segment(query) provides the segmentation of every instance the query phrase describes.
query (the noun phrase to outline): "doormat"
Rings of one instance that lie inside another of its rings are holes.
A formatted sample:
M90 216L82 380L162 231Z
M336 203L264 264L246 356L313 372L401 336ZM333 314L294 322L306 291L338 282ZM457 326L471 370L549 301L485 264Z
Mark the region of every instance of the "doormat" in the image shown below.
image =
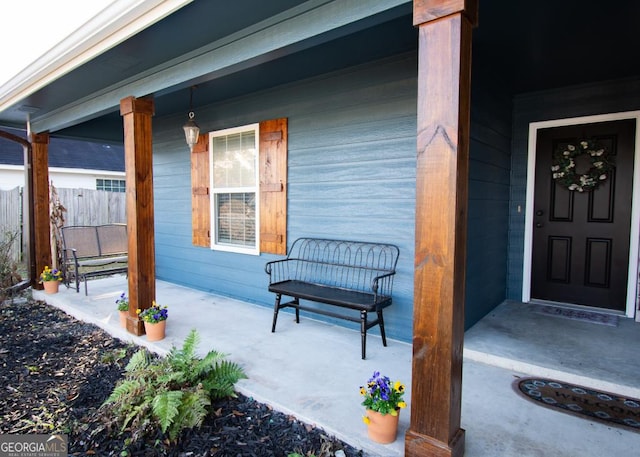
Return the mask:
M598 312L567 308L555 306L543 305L534 305L533 311L540 314L550 315L567 319L587 322L611 326L618 327L618 316Z
M563 382L540 378L521 378L512 383L516 392L537 404L587 419L640 432L640 400L621 396L610 393L599 391Z

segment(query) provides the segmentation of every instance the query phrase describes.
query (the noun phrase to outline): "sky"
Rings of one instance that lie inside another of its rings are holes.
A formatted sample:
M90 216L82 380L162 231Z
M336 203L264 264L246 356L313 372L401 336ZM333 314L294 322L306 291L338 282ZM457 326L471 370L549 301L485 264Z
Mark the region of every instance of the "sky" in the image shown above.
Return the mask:
M26 0L12 1L2 0L0 7L0 50L1 54L0 81L1 86L67 37L115 0Z

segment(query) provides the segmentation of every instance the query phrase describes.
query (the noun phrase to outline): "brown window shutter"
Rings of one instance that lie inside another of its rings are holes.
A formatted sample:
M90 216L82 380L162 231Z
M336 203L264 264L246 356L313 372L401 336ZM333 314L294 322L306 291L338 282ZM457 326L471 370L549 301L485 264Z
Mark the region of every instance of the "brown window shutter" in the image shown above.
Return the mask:
M210 208L210 193L209 189L210 181L210 170L208 146L209 147L208 134L200 135L197 143L193 148L191 155L192 204L192 243L197 246L211 247L210 234L211 223Z
M287 212L287 178L288 124L287 118L283 118L260 122L259 128L260 134L259 145L260 179L260 253L286 254Z

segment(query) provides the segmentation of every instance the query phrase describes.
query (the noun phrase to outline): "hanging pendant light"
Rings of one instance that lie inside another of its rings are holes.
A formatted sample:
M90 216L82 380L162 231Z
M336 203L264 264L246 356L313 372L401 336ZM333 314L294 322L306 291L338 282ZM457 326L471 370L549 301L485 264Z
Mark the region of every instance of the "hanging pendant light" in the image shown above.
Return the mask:
M190 111L188 115L189 117L188 121L183 125L186 141L192 153L193 151L193 146L197 143L200 130L199 127L194 120L195 115L193 111L192 106L193 93L194 85L190 89Z

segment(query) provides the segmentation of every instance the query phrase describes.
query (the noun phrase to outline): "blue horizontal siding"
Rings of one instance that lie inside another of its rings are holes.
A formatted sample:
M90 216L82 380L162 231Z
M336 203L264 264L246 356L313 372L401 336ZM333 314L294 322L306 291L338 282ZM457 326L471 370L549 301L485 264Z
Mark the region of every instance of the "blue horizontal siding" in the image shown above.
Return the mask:
M413 307L413 256L415 212L416 55L412 53L198 109L196 115L202 132L242 125L285 116L289 119L288 198L288 245L301 236L312 236L388 242L399 245L401 252L394 289L394 305L385 312L385 326L389 337L407 341L411 339ZM180 126L184 121L182 113L154 120L154 172L157 278L271 307L275 296L268 292L264 264L278 256L264 254L257 256L221 252L191 245L190 159ZM352 325L339 320L340 325Z
M289 121L288 194L288 244L300 236L339 238L395 243L401 248L394 289L394 305L385 312L386 330L389 337L408 341L412 339L415 214L417 54L409 53L197 109L196 115L202 132L243 125L286 116ZM271 307L275 298L268 291L264 263L279 257L272 255L253 256L215 251L191 245L190 159L180 126L184 123L184 112L154 120L154 168L157 277L183 285ZM467 327L503 300L505 295L510 160L509 153L511 104L483 94L474 98L471 133L467 295ZM353 325L339 320L339 325Z
M491 78L474 73L472 92L469 162L469 186L465 307L465 328L469 328L504 300L506 295L508 221L510 173L511 118L512 110L510 97L506 96L503 89Z

